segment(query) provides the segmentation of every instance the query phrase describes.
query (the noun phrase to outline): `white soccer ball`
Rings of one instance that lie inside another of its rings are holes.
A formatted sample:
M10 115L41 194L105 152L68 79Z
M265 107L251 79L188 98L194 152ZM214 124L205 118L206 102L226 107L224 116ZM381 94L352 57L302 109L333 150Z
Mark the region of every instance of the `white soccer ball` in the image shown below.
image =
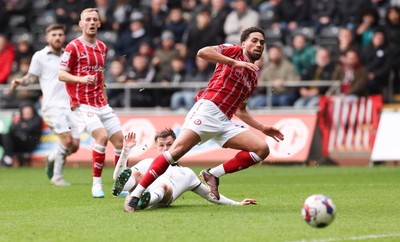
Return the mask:
M334 219L336 214L336 207L333 202L328 196L321 194L314 194L306 199L303 205L302 211L302 215L306 223L312 227L321 228L328 226Z

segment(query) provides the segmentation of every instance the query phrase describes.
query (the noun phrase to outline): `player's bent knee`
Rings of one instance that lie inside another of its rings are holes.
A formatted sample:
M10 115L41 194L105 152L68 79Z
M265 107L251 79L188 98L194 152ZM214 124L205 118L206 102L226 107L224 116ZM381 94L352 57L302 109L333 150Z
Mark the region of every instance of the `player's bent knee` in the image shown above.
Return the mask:
M266 144L261 146L260 146L255 153L263 160L264 159L270 154L270 150L268 145Z

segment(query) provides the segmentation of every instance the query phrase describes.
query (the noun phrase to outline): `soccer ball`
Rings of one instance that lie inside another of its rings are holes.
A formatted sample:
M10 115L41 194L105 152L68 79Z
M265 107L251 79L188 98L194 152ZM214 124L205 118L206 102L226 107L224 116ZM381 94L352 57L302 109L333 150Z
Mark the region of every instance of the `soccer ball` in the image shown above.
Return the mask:
M321 228L328 226L334 219L336 214L336 207L333 202L328 196L320 194L314 194L307 198L304 203L302 209L302 215L306 223L312 227Z

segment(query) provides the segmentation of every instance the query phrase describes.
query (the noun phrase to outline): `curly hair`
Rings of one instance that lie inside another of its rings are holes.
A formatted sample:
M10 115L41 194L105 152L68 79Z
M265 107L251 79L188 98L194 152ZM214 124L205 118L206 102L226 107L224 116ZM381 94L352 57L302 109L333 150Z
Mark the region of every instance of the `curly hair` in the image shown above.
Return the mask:
M265 35L264 30L258 27L250 27L246 29L242 32L240 39L241 44L242 43L247 40L247 39L251 33L258 32L262 34L265 39Z

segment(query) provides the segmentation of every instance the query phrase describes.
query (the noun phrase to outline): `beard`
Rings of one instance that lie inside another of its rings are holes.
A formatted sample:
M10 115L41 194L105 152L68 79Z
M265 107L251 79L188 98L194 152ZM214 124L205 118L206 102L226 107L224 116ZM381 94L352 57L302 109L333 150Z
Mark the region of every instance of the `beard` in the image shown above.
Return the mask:
M250 59L254 62L260 59L262 55L262 53L258 54L259 53L255 53L247 52L248 55Z
M60 51L61 50L63 46L61 42L57 42L55 43L51 43L50 45L52 49L56 51Z

